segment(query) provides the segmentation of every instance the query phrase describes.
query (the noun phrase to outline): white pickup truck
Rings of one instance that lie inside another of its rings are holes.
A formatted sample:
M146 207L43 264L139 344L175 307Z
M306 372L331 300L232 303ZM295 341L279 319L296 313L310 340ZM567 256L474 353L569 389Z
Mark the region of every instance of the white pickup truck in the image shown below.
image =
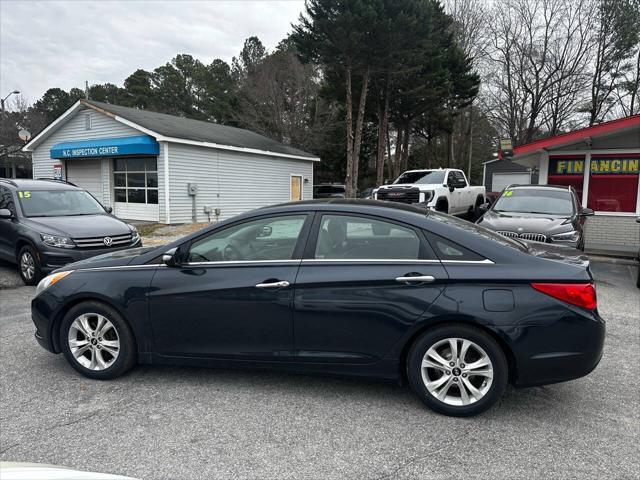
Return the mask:
M463 171L458 169L427 169L423 170L412 170L404 172L391 184L379 187L375 193L375 199L380 200L391 201L412 204L418 204L445 213L453 215L463 215L472 214L476 208L485 202L485 188L481 186L470 186Z

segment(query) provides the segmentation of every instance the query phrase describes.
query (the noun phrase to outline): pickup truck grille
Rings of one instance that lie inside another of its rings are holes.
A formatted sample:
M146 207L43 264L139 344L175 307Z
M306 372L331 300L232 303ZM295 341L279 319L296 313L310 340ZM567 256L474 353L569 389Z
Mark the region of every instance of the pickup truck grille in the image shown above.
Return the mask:
M395 189L382 189L377 192L377 199L382 200L403 203L410 204L414 203L418 203L420 198L420 190L417 188L399 188Z
M83 238L74 238L73 240L77 247L82 249L101 248L112 248L121 247L130 244L132 240L132 236L129 232L128 234L122 234L110 236L106 236Z
M515 238L519 238L525 240L533 241L537 242L546 243L547 239L547 236L543 234L531 233L520 233L509 231L499 231L497 232L505 236Z

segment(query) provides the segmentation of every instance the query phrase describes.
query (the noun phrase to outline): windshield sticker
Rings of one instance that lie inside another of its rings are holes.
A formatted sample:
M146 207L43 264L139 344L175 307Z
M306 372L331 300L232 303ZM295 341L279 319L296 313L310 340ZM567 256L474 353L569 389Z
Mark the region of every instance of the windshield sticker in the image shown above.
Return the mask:
M31 195L30 191L19 191L18 194L19 198L22 199L27 199L31 197Z
M508 190L503 193L503 197L508 197L512 196L513 192Z

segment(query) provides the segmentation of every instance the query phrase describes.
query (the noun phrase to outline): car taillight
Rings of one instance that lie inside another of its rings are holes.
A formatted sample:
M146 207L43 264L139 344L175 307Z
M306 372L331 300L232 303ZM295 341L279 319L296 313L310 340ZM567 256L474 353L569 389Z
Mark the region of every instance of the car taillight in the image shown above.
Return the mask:
M558 283L531 283L532 288L560 300L586 309L593 310L597 307L597 301L595 287L590 283L572 284Z

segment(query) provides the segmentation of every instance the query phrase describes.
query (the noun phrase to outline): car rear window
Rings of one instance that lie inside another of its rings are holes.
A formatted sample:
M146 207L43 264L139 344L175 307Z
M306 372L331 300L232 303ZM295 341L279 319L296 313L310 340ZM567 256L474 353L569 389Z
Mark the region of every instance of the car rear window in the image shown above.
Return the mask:
M516 249L522 252L528 252L528 248L525 244L497 233L489 229L476 224L458 218L453 216L445 215L433 211L429 211L428 216L430 218L464 230L469 231L490 240L501 244L507 247Z

